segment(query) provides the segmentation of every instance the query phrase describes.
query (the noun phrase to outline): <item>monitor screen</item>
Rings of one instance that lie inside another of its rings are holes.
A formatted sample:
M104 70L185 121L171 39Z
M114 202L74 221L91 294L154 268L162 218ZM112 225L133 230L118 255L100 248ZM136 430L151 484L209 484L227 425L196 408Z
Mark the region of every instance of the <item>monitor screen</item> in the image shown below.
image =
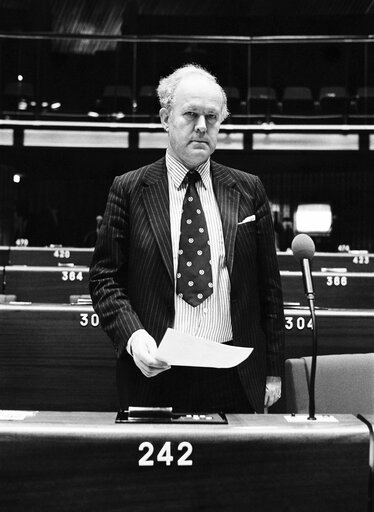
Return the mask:
M294 217L294 228L296 233L306 233L320 235L329 234L332 226L332 215L331 206L328 204L300 204L297 208Z

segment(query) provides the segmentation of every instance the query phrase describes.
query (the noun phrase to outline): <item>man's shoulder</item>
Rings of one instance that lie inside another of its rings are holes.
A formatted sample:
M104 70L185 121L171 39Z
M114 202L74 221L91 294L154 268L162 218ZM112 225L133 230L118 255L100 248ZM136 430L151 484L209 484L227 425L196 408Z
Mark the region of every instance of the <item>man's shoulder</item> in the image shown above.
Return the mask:
M212 161L213 169L218 170L222 173L225 173L230 176L236 181L241 183L245 183L254 184L259 181L259 177L255 174L246 171L231 167Z
M157 174L162 172L165 167L165 158L162 158L150 164L138 168L133 170L128 171L118 176L116 176L115 181L119 186L133 187L138 184L143 182L146 177L152 177Z

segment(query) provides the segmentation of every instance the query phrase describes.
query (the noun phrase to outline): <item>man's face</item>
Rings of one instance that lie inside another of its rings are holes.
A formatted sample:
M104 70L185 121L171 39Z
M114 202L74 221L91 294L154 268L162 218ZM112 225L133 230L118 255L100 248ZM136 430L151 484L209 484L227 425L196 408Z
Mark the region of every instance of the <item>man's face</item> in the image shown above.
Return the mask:
M222 93L218 85L204 77L195 74L191 74L180 82L175 90L174 103L170 111L164 108L160 110L161 121L169 136L168 150L174 157L190 169L194 168L206 161L215 149L220 126L223 101Z

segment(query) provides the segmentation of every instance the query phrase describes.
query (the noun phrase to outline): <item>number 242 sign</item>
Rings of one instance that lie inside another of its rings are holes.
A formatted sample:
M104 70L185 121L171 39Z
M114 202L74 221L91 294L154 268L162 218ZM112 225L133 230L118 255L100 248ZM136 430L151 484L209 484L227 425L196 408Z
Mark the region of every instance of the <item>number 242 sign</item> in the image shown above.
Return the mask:
M177 453L173 455L172 444L170 441L165 442L156 455L154 445L148 441L144 441L139 445L138 450L141 452L145 452L142 457L138 461L138 466L153 466L157 463L162 463L168 466L175 464L178 466L192 466L193 462L191 458L190 459L193 449L191 443L185 441L179 442L176 448Z

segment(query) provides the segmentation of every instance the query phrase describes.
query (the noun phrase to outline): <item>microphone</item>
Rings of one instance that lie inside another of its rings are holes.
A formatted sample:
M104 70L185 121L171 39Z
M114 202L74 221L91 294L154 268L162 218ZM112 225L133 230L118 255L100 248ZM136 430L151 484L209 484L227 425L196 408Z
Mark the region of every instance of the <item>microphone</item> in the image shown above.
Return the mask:
M307 234L299 234L293 239L291 247L294 256L300 263L303 277L304 289L308 302L312 320L313 343L311 372L309 390L309 415L308 420L316 420L315 413L315 382L318 346L317 341L317 329L315 312L314 307L314 293L311 270L310 267L310 261L313 257L315 252L315 245L312 239Z
M314 299L314 291L310 266L310 261L313 257L315 252L315 246L313 241L308 235L304 234L299 234L293 239L291 247L294 257L300 262L303 278L305 293L309 301L310 300Z

